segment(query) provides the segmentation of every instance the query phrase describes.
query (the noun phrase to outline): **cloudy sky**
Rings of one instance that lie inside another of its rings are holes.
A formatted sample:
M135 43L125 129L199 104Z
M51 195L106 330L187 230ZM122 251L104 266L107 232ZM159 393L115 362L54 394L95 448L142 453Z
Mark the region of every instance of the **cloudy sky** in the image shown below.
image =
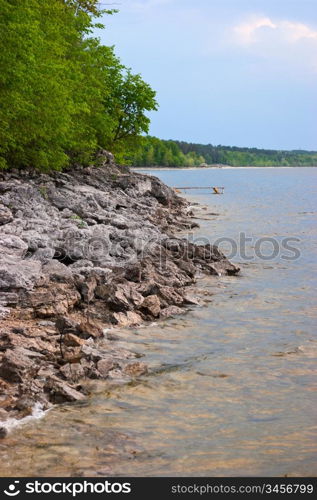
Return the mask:
M105 0L121 11L114 16L105 18L106 29L101 34L102 43L114 45L124 64L141 73L143 77L156 90L160 108L152 117L151 134L164 139L176 139L204 143L282 149L317 149L317 0Z

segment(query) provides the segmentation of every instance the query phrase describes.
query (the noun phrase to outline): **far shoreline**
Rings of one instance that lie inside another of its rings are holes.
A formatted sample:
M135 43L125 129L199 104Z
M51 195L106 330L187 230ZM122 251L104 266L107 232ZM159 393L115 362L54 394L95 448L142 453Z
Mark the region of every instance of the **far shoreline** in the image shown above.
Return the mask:
M216 170L239 169L280 169L303 168L316 168L317 165L306 165L298 166L294 165L290 166L290 165L286 166L282 165L278 166L230 166L226 165L221 167L212 166L204 167L196 166L198 167L188 167L184 166L178 167L168 166L164 167L160 166L146 166L140 167L132 166L128 167L132 170L137 170L137 171L141 170L165 171L170 170L168 171L175 170Z

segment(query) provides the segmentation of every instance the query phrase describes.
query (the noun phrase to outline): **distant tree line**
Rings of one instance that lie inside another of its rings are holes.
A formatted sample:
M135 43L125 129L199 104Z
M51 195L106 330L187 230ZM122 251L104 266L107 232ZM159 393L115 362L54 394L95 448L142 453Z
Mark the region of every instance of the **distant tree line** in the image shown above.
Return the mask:
M232 147L219 145L215 146L210 144L206 145L175 141L182 152L186 154L190 151L197 152L195 153L203 156L207 164L225 164L233 166L246 166L250 165L259 166L274 166L317 165L317 152L297 150L297 151L272 150L241 147Z
M141 77L123 66L111 47L101 45L98 38L91 35L95 27L103 27L95 21L103 14L113 14L113 10L99 11L99 0L0 0L0 168L25 167L34 167L42 170L61 169L72 162L89 163L98 149L107 148L120 155L125 151L133 149L139 135L148 131L149 119L144 112L156 109L155 93Z
M269 150L252 148L229 147L220 145L214 146L210 144L205 145L181 141L163 140L153 137L145 137L140 140L139 148L131 156L126 156L126 160L130 163L136 166L198 166L201 164L215 164L237 166L317 166L317 152L300 150L290 151Z
M203 156L191 151L183 153L175 141L169 141L161 140L155 137L148 136L139 138L139 145L137 149L130 154L125 155L124 160L129 164L136 166L173 166L177 167L186 166L196 166L205 161Z

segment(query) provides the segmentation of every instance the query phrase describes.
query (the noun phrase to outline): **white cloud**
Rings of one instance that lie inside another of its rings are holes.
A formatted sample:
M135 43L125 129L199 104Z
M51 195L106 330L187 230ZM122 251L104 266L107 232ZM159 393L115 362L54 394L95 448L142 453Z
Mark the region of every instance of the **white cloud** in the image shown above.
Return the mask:
M266 27L276 29L277 25L273 23L269 17L263 17L258 17L243 23L237 25L233 27L233 32L238 42L245 44L249 44L255 41L257 31L261 28Z
M259 65L266 66L270 64L276 68L288 69L298 73L307 71L317 73L317 30L306 24L283 19L279 20L263 15L249 17L240 23L232 25L227 29L223 42L227 48L238 49L241 57L241 51L248 55L253 57L254 61L258 60Z
M281 30L283 31L286 38L290 41L295 42L301 39L311 39L317 41L317 31L313 30L306 25L301 23L294 23L286 21L282 21L280 25Z
M266 38L274 36L274 39L279 38L285 43L295 43L302 40L309 40L317 42L317 31L302 23L292 22L285 20L273 21L271 18L263 16L257 16L248 19L247 21L234 26L232 30L236 42L246 45L254 44Z

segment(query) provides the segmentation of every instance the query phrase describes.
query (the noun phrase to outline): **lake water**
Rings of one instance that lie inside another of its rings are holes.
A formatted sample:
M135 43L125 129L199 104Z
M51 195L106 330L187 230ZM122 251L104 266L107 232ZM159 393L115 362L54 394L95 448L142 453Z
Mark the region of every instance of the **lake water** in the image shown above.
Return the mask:
M84 404L59 406L43 417L14 430L0 445L0 475L41 475L46 476L97 475L265 476L284 475L315 476L317 471L316 410L316 316L315 300L317 259L316 190L317 168L153 170L149 171L171 186L225 186L224 195L213 195L208 191L189 191L184 195L193 202L200 202L201 227L188 237L208 239L213 242L222 237L227 238L219 245L227 252L233 252L232 260L240 264L241 272L237 277L202 277L197 285L211 294L204 306L192 306L185 315L133 330L120 330L123 345L143 353L153 372L129 385L110 389L106 381L93 384L91 397ZM241 234L250 239L245 246L246 259L241 250ZM278 255L268 258L274 249ZM297 238L288 244L286 238ZM287 250L286 243L296 250Z

